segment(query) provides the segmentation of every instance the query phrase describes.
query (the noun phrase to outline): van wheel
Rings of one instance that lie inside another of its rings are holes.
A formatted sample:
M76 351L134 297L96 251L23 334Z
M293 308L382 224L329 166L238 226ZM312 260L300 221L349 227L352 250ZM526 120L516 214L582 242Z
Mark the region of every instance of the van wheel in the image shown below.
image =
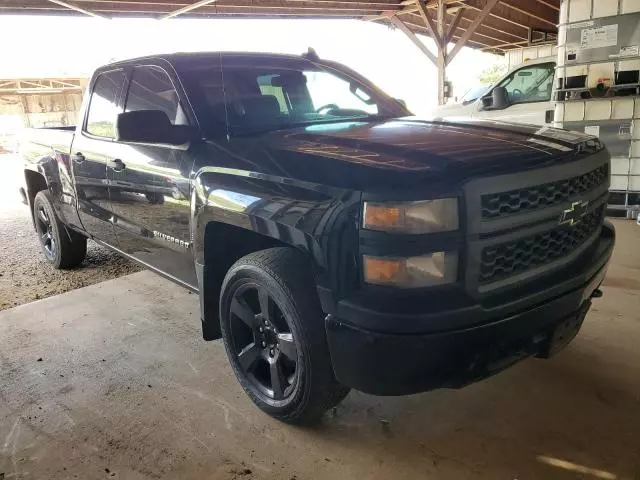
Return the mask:
M48 262L58 269L67 269L79 266L83 261L86 255L87 245L86 237L68 229L60 222L54 210L49 192L41 191L36 194L33 205L34 222L44 255Z
M228 357L239 382L252 401L266 413L287 423L311 423L319 419L325 411L339 403L348 393L349 389L338 384L334 376L325 335L323 316L306 259L301 253L289 248L272 248L247 255L236 262L227 273L222 286L220 302L221 331Z

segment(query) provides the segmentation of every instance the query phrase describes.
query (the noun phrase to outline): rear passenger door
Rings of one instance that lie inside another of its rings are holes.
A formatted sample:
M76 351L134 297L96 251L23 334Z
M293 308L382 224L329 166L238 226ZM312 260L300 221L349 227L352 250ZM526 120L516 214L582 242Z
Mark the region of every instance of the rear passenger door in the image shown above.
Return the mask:
M118 154L122 162L117 168L108 168L107 172L110 188L110 197L120 249L137 259L188 285L196 286L196 279L190 237L190 176L193 163L192 155L181 146L117 142ZM124 100L124 111L155 110L163 111L174 125L189 125L190 123L168 68L151 64L138 66L128 70L129 84Z
M78 200L78 214L85 230L94 237L111 245L117 246L109 196L107 166L118 157L118 149L115 143L116 119L121 110L121 98L126 79L123 69L100 72L94 81L81 133L74 136L71 154L71 161Z

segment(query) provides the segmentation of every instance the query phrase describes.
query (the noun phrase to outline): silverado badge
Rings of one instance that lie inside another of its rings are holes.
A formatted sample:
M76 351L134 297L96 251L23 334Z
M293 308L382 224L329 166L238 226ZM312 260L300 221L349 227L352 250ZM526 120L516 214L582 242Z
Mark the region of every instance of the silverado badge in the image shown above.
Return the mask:
M572 226L579 222L582 217L587 213L588 201L580 201L576 202L573 202L569 208L565 209L560 216L559 225L567 224Z

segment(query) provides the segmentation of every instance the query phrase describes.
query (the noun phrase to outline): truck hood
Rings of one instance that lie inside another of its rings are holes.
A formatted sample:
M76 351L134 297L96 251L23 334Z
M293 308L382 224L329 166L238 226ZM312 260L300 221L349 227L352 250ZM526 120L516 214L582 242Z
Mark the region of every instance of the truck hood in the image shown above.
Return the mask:
M353 188L391 186L433 180L461 182L472 176L482 176L538 168L573 159L580 153L602 148L597 138L584 134L545 127L457 118L441 119L421 119L411 117L377 122L345 122L317 125L277 131L258 136L232 138L234 161L243 159L248 162L247 169L254 170L258 167L262 173L331 185Z

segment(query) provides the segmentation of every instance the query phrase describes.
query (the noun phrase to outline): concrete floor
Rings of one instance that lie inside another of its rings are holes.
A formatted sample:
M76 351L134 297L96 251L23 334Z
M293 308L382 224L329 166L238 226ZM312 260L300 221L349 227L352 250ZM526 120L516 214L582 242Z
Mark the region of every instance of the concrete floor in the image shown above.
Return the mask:
M383 399L354 392L315 429L299 429L280 424L255 409L236 382L220 342L206 343L199 339L197 297L145 271L0 312L0 479L280 479L540 479L640 479L640 226L618 220L619 241L602 298L596 301L580 335L566 350L550 361L528 360L491 379L458 391L439 391L408 397Z

